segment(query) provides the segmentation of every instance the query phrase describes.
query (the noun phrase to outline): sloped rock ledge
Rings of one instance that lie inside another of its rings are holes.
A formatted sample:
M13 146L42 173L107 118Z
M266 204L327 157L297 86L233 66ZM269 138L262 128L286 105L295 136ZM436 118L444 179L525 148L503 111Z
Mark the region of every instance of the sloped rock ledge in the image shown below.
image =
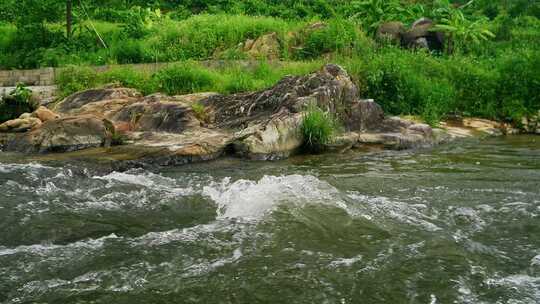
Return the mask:
M206 93L176 96L167 96L156 94L145 97L135 90L123 88L107 88L90 90L73 94L55 106L54 112L43 109L38 113L28 114L24 118L46 117L24 129L7 127L14 125L13 121L0 125L0 145L4 151L28 153L43 153L62 152L65 158L101 158L127 167L147 164L166 165L176 165L211 160L226 154L233 154L245 158L266 160L283 158L298 152L304 141L299 131L303 113L310 104L315 104L323 110L332 112L344 124L344 133L327 146L330 151L344 151L349 149L373 146L385 149L404 149L427 147L461 137L473 136L478 133L495 135L502 134L503 126L493 122L481 120L468 120L446 125L444 129L433 129L427 125L396 117L386 117L378 104L372 100L359 99L358 90L345 70L337 65L330 64L307 76L287 76L270 89L226 96L214 93ZM121 140L125 144L117 146L112 145Z

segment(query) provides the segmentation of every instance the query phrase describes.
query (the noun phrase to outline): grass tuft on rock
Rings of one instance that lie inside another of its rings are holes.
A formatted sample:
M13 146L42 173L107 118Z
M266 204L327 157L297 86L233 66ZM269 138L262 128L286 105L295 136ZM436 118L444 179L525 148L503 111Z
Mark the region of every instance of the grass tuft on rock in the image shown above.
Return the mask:
M304 143L303 141L304 150L312 152L319 152L323 150L325 145L331 142L338 131L339 125L332 114L324 111L315 105L310 105L304 115L300 127L300 131L303 137Z

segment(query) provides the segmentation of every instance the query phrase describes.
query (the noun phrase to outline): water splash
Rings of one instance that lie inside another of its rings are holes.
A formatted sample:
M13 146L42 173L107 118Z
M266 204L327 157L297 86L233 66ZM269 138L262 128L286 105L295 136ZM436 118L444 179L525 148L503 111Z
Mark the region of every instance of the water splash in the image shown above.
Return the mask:
M246 180L242 179L231 183L230 178L226 178L220 183L212 183L211 185L204 187L202 192L216 202L218 206L218 218L236 218L257 219L262 217L273 210L280 204L292 204L299 206L310 203L329 204L343 208L347 207L338 198L339 191L329 184L313 176L295 175L288 175L286 176L264 176L258 181Z

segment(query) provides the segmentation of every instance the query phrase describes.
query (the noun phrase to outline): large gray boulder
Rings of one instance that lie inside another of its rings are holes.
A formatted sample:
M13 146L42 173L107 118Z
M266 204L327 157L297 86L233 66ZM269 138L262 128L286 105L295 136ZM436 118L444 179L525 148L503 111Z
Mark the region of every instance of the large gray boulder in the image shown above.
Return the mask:
M133 89L125 88L102 88L98 89L91 89L75 93L67 97L56 106L55 111L68 114L75 112L79 109L88 104L110 100L128 100L142 97L141 93Z
M427 49L431 51L443 51L445 46L445 37L444 33L440 32L432 31L435 24L431 19L425 18L421 18L413 23L410 29L402 34L402 38L401 42L404 47L411 48L423 48Z
M316 105L322 109L337 114L346 124L350 119L349 108L358 101L358 90L345 70L338 65L328 64L317 72L304 76L287 76L270 89L256 92L230 95L216 95L200 102L208 108L212 124L221 128L243 128L250 124L268 121L274 114L286 111L290 113L298 113L304 110L311 104Z
M406 28L402 22L392 21L390 22L386 22L381 24L378 28L376 33L376 37L378 41L385 42L389 42L397 45L401 44L402 35L406 32Z

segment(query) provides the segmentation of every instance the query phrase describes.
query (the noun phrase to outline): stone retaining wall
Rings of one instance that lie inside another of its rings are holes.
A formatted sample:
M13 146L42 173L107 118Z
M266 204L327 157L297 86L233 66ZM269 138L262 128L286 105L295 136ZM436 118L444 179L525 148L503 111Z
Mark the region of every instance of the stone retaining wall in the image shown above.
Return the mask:
M0 87L10 87L15 86L19 83L22 83L28 86L51 86L55 85L56 76L61 72L62 68L42 68L44 69L24 70L0 70ZM154 63L136 64L114 65L98 66L92 67L98 72L104 72L116 67L129 67L141 71L153 73L165 67L175 63L176 62L168 62L166 63ZM231 64L231 61L210 60L199 62L203 65L210 67L215 67L227 64ZM258 62L244 61L234 61L233 64L244 66L248 66Z
M56 76L61 72L62 68L42 68L44 69L22 70L0 70L0 87L10 87L15 86L19 83L22 83L28 86L50 86L55 85ZM136 64L120 65L100 66L92 67L98 72L103 72L115 67L132 67L133 69L154 72L168 65L170 63L152 63L150 64Z

